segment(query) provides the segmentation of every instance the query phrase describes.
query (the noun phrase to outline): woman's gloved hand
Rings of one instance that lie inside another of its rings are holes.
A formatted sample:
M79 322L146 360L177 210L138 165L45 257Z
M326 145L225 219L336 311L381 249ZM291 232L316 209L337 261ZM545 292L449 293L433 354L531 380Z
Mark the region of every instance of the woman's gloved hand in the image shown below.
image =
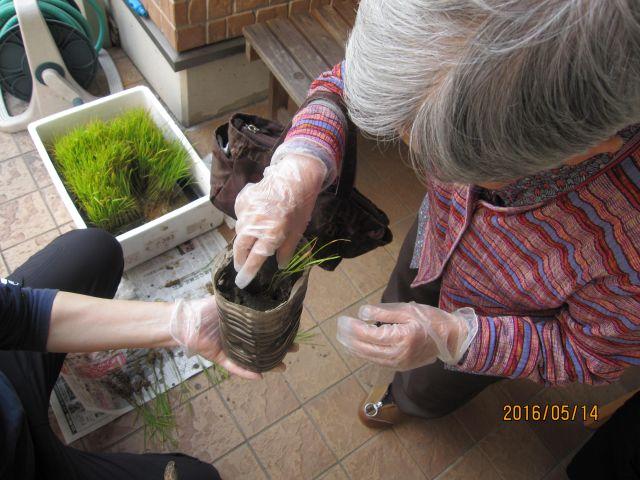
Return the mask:
M314 157L291 154L284 157L277 163L266 168L264 172L264 178L256 184L247 184L237 196L235 206L236 218L236 237L233 247L234 265L237 272L236 283L239 288L244 288L251 282L266 259L276 253L279 266L284 266L288 263L310 219L317 197L321 190L327 173L327 167L322 161Z
M456 364L463 356L477 332L478 324L475 312L470 308L463 308L451 313L429 306L412 302L404 303L369 305L361 307L358 313L358 319L343 316L338 319L337 340L353 355L375 363L402 371L409 370L432 363L438 358L447 364Z
M211 296L206 298L195 300L179 300L174 305L170 321L170 333L174 340L185 349L186 355L198 354L223 367L232 374L249 379L261 379L261 374L246 370L236 364L226 356L222 348L220 334L220 321L215 297Z

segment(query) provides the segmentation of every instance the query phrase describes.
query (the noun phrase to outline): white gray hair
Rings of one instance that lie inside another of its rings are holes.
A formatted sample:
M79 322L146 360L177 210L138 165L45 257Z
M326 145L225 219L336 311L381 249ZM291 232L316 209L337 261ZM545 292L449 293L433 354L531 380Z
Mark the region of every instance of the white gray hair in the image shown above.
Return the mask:
M370 134L382 137L408 135L414 165L419 172L445 181L471 183L511 180L557 166L572 156L583 153L624 127L640 120L640 2L636 0L361 0L355 25L347 46L345 66L345 95L354 124Z

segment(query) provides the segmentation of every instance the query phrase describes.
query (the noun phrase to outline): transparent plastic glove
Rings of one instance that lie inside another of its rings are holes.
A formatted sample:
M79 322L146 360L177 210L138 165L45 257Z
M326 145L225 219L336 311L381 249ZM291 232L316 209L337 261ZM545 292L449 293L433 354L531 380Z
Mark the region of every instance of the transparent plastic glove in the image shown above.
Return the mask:
M338 319L337 339L350 354L375 363L402 371L409 370L432 363L439 357L444 363L456 364L463 356L477 332L478 324L475 312L470 308L465 308L449 313L434 307L411 302L405 303L367 305L360 308L358 318L342 317Z
M244 288L251 282L266 259L276 253L279 266L284 266L288 263L308 223L318 195L321 190L327 171L326 165L317 158L292 154L286 156L276 164L266 167L263 180L255 184L247 184L237 196L235 206L236 218L236 237L233 248L235 268L237 272L236 283L239 288Z
M197 300L180 300L175 303L170 320L170 333L174 340L185 349L187 356L198 354L223 367L232 374L249 379L260 379L261 375L244 369L236 364L225 355L221 344L219 316L215 299L212 295L211 297Z

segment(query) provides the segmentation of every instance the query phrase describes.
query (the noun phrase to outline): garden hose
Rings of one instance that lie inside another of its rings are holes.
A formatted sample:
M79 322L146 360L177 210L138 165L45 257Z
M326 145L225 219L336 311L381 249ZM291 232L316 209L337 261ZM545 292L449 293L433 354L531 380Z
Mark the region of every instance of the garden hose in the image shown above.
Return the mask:
M96 13L99 28L94 42L91 26L73 0L38 0L38 5L55 43L70 74L81 87L86 88L93 82L98 68L98 58L107 30L107 25L104 13L95 0L87 0L88 4ZM28 38L29 32L22 32L16 13L14 3L21 0L0 0L0 85L2 89L27 102L31 96L33 81L24 49L24 38Z
M66 0L39 0L38 2L41 12L46 20L56 20L67 25L84 34L89 39L93 38L90 26L88 22L77 8ZM0 0L0 42L12 27L18 24L18 19L16 15L14 4L14 0ZM101 50L105 33L107 29L106 20L103 12L98 5L95 0L87 0L89 4L95 12L98 19L99 29L97 37L94 46L97 53Z

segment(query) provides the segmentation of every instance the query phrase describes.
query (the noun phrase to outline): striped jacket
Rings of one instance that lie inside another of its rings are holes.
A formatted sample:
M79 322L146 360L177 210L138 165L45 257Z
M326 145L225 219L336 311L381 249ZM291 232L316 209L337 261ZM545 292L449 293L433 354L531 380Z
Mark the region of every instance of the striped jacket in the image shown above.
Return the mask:
M440 307L447 311L471 306L478 316L479 330L463 360L453 368L468 372L514 378L523 377L550 384L577 382L596 384L616 380L627 366L640 364L640 175L640 133L636 133L605 166L579 184L537 203L515 207L498 207L482 199L475 186L446 184L430 181L421 213L419 240L416 250L418 271L414 286L442 278ZM320 158L331 159L330 169L338 170L346 126L336 110L326 106L298 112L281 154L303 142L317 151ZM340 64L313 83L311 88L342 92L342 69Z

